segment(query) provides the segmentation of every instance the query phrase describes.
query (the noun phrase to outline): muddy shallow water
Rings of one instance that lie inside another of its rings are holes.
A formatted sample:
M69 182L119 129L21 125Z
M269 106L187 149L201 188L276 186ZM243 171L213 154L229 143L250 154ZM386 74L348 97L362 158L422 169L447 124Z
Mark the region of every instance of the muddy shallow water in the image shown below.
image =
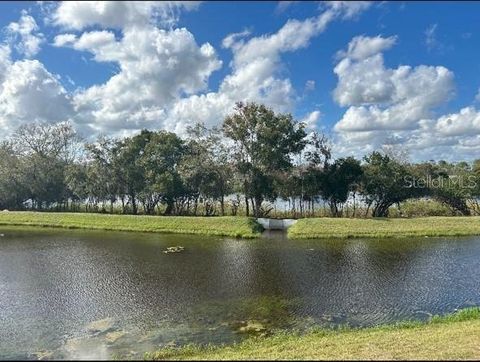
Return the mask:
M371 240L292 241L274 233L263 239L251 240L180 235L170 235L0 227L0 281L0 359L37 358L101 358L124 357L141 359L144 352L168 345L181 345L187 343L231 343L252 334L267 335L276 329L307 329L312 327L345 324L365 326L405 319L424 319L431 315L451 312L456 309L480 304L480 237ZM170 246L184 246L184 250L174 253L163 253Z

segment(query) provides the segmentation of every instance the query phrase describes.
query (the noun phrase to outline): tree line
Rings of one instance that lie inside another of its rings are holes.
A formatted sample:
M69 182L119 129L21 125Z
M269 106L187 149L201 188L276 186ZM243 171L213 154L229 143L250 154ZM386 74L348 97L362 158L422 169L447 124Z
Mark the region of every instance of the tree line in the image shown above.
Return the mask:
M364 215L388 217L390 208L410 199L431 198L447 206L456 214L468 215L480 213L478 198L480 194L480 161L451 163L443 161L435 162L410 163L390 150L374 151L360 160L353 157L332 158L332 144L324 135L316 132L307 133L303 124L294 120L290 114L277 113L262 104L239 102L220 127L208 128L200 124L188 128L187 137L181 138L172 132L143 130L134 136L122 138L100 137L94 142L83 142L69 123L53 124L33 123L20 126L15 132L0 144L0 209L17 210L55 210L155 215L236 215L240 213L258 217L271 215L273 202L278 199L287 200L296 217L313 216L319 205L326 205L330 216L337 217L346 216L346 205L353 200L353 212L349 216L355 216L355 205L361 205L366 211Z

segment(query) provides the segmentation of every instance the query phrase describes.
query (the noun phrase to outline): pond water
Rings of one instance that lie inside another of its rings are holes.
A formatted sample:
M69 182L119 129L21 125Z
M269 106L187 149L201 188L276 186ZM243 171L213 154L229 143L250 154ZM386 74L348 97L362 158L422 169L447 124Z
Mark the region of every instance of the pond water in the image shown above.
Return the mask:
M252 334L265 335L276 329L292 329L305 330L313 327L345 324L365 326L405 319L426 319L430 315L451 312L456 309L480 304L480 237L371 240L291 241L275 233L256 241L214 237L42 229L0 228L0 301L0 359L75 358L143 358L143 353L168 345L180 345L188 343L232 343ZM164 253L166 247L181 245L186 249L178 253Z

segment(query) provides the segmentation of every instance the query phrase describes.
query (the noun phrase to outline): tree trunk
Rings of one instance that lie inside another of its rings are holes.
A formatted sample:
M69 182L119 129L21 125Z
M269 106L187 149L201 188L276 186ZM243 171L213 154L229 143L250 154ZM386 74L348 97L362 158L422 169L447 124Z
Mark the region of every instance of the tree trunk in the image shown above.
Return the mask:
M172 215L174 207L174 201L172 200L167 200L167 206L165 211L165 215Z
M356 210L356 194L354 191L353 196L353 212L352 217L355 218L356 214L355 216Z
M256 195L253 201L254 201L254 213L257 218L262 216L261 213L261 206L263 201L263 197L260 195Z
M221 215L224 216L225 216L224 197L223 193L220 200Z
M376 205L373 210L372 216L375 217L387 217L388 215L388 210L392 203L388 202L383 202Z
M341 217L341 212L339 211L337 202L333 201L330 201L329 203L332 217Z
M368 213L371 207L372 203L373 202L368 202L367 207L365 214L365 218L366 218L368 217Z
M194 204L194 216L197 216L198 204L198 197L195 197Z
M132 206L132 212L135 216L136 215L138 210L137 211L137 206L135 194L133 193L130 194L130 195Z

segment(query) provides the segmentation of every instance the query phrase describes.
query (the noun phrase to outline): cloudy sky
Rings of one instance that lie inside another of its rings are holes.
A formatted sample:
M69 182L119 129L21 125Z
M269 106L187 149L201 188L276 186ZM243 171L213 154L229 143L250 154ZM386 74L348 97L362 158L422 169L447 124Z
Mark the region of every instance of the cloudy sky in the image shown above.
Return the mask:
M86 139L101 134L120 136L129 135L143 128L169 130L183 135L187 126L200 121L210 126L219 124L238 100L262 102L281 112L290 112L298 119L306 122L310 130L316 129L325 132L334 142L336 155L361 155L386 145L408 150L411 158L417 160L440 159L455 160L480 158L480 28L478 3L320 2L262 2L0 2L0 138L4 137L21 124L36 121L55 123L69 120Z

